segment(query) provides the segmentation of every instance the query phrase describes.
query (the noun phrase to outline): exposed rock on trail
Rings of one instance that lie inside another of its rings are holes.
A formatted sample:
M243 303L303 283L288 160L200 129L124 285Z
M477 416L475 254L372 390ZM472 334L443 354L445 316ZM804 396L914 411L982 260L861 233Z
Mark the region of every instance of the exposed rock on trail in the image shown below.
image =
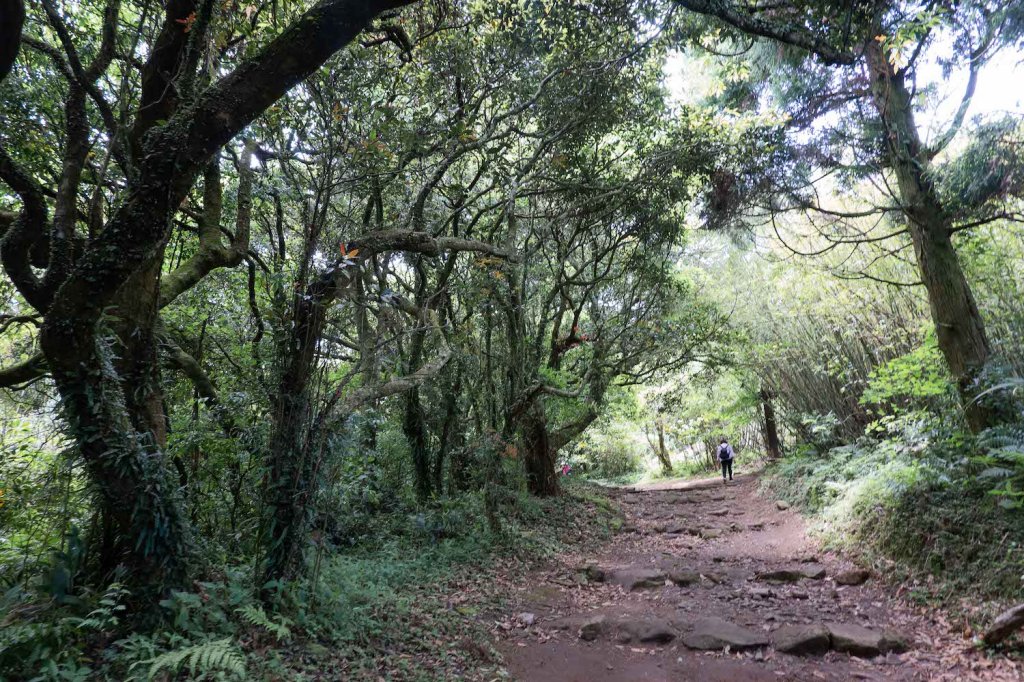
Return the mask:
M688 648L703 650L719 650L727 647L736 651L766 646L769 638L760 632L738 626L721 618L711 617L697 621L692 632L684 636L683 641Z
M645 588L662 587L665 583L666 577L664 572L658 569L628 567L609 570L605 572L605 581L622 586L629 590L635 590Z
M665 644L675 639L676 634L671 625L665 620L655 618L653 619L628 619L617 624L616 640L621 643L635 642Z
M829 623L827 627L831 640L831 645L836 651L848 653L855 656L866 657L873 657L891 650L889 641L884 634L858 625L849 624Z
M987 630L984 635L984 640L987 644L992 645L1000 643L1016 630L1024 626L1024 604L1020 604L1010 609L1001 614Z
M778 651L795 655L822 654L829 650L831 643L830 631L822 624L811 624L809 625L785 625L781 627L772 634L772 641L774 648Z
M840 585L854 586L862 584L867 581L870 576L870 572L863 569L852 569L839 573L835 578L835 582Z
M512 678L526 682L624 682L638 680L906 680L1019 679L1014 663L1001 660L998 674L962 635L941 629L930 613L901 600L879 580L868 580L871 574L834 555L823 553L808 539L800 516L758 495L755 478L744 477L725 487L716 481L653 486L650 490L613 490L611 494L637 532L621 532L598 555L566 557L534 573L522 587L509 618L525 613L534 616L531 625L501 632L499 645Z

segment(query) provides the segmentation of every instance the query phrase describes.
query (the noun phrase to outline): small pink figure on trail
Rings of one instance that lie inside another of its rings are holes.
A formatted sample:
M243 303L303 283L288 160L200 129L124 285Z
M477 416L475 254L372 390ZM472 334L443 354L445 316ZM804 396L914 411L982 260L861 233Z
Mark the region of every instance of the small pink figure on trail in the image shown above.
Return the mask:
M571 470L571 466L567 463L563 464L563 465L561 469L561 473L563 476L567 476Z

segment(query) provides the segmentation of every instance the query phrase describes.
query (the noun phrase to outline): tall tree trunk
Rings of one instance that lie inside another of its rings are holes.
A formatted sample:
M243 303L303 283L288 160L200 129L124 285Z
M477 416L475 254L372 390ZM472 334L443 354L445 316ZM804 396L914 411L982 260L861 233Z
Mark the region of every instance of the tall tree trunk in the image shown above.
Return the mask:
M322 291L316 291L315 286L298 292L293 301L290 330L280 330L277 342L277 358L279 373L277 390L273 398L271 434L268 445L267 504L267 517L264 521L262 542L265 549L264 580L269 581L294 577L301 568L303 547L310 514L306 504L312 486L313 466L309 428L311 419L309 389L310 381L316 365L317 351L325 323L324 300L330 298Z
M417 498L421 504L429 499L432 491L429 446L425 413L421 401L419 389L415 387L406 393L402 426L412 457ZM411 338L409 358L406 369L406 374L411 374L421 365L427 332L427 323L425 307L427 302L427 277L422 258L417 256L415 264L416 279L415 300L417 309L421 311Z
M114 369L116 351L109 340L100 336L94 337L95 350L88 354L89 360L74 372L65 364L51 361L62 353L51 345L53 339L43 335L43 346L63 401L63 411L76 438L87 471L97 490L109 543L103 549L102 570L109 570L115 563L128 569L130 578L155 588L180 584L191 549L189 528L174 479L169 472L163 449L156 442L153 432L137 430L136 424L146 423L147 416L131 409L127 393L132 389L121 382ZM83 366L98 368L85 372Z
M952 223L928 174L929 160L921 141L913 114L911 96L902 71L897 71L889 60L885 48L877 41L871 41L866 48L873 100L885 128L888 157L899 187L901 205L906 216L920 274L926 291L939 346L956 381L965 408L968 425L976 433L992 423L994 415L975 399L978 393L977 379L991 352L983 321L951 240Z
M160 384L155 331L157 316L163 253L162 247L139 271L133 273L117 297L113 316L115 320L113 327L117 336L115 368L124 385L128 411L133 416L134 426L141 433L150 433L156 447L166 448L168 431L167 416L164 409L163 391Z
M528 491L537 496L556 496L560 490L558 479L555 469L555 455L557 450L552 447L549 437L547 423L542 404L534 403L522 419L521 423L524 464L527 477Z
M264 577L266 581L293 577L301 566L302 542L307 521L304 503L312 469L304 446L306 427L310 419L308 391L302 384L308 377L301 367L289 366L283 374L278 384L278 394L274 398L272 431L268 446L267 509L262 541L264 548Z
M427 434L426 419L420 397L419 388L414 388L406 393L402 427L412 455L415 483L415 488L418 501L423 503L430 499L432 491L432 484L429 447Z
M770 459L775 460L779 459L782 455L781 444L778 433L776 416L772 402L772 393L766 388L762 388L759 395L762 404L764 420L763 424L764 428L764 436L766 451Z
M462 388L462 370L460 361L456 361L453 382L445 398L444 411L444 418L441 429L440 442L433 464L432 476L434 489L439 495L444 488L444 468L446 460L450 458L452 452L460 447L463 433L459 411L459 399ZM454 469L454 460L449 468ZM452 478L456 475L453 469Z

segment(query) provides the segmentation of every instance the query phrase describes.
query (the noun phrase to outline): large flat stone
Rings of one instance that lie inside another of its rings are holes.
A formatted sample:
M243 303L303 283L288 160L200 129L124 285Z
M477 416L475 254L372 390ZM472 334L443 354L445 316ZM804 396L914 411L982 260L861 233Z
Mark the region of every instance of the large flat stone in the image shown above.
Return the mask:
M1000 614L984 633L983 638L986 644L993 645L1000 643L1024 625L1024 604L1020 604Z
M622 643L635 642L665 644L672 641L676 637L676 633L668 622L657 618L647 619L629 619L621 621L617 624L616 640Z
M666 576L661 569L635 568L613 569L606 573L606 581L612 583L620 585L631 591L646 588L660 587L665 584Z
M774 583L791 583L800 581L807 576L803 570L793 569L778 569L757 574L757 579L762 581Z
M890 629L884 629L882 633L882 649L883 653L901 653L907 651L910 647L910 638L902 632Z
M772 633L773 647L778 651L795 655L822 654L829 650L831 640L829 631L824 625L818 624L808 625L785 625Z
M885 640L882 634L859 625L851 624L829 623L827 627L831 637L832 648L837 651L860 657L875 657L885 652L886 648Z
M822 580L826 575L826 570L823 566L811 564L801 569L804 577L815 580Z
M605 629L608 621L604 615L597 615L588 618L581 624L577 633L579 638L586 641L592 641L598 638Z
M688 586L694 584L699 583L701 578L700 573L696 571L684 569L674 569L669 571L668 576L669 580L675 584L681 586Z
M732 650L741 650L767 646L769 640L763 633L748 629L716 617L700 619L694 625L693 631L683 636L682 641L688 648L703 650L715 650L722 649L728 646Z

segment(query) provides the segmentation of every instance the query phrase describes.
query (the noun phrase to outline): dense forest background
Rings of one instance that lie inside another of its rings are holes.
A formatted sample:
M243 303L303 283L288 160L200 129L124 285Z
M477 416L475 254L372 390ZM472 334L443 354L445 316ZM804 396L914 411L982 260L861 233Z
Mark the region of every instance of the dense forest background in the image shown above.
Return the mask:
M709 471L718 439L731 437L747 470L769 463L766 486L819 519L825 536L907 573L935 577L933 597L951 606L966 588L995 605L1021 597L1024 488L1024 248L1021 108L1005 111L977 104L978 82L1020 66L1024 8L1001 2L730 3L698 0L254 2L111 0L70 3L0 0L0 357L0 669L12 679L147 679L176 673L230 677L261 666L299 677L302 655L280 654L295 640L336 644L352 675L369 649L392 643L383 622L417 607L395 584L426 584L497 555L540 556L607 511L580 478L620 481Z

